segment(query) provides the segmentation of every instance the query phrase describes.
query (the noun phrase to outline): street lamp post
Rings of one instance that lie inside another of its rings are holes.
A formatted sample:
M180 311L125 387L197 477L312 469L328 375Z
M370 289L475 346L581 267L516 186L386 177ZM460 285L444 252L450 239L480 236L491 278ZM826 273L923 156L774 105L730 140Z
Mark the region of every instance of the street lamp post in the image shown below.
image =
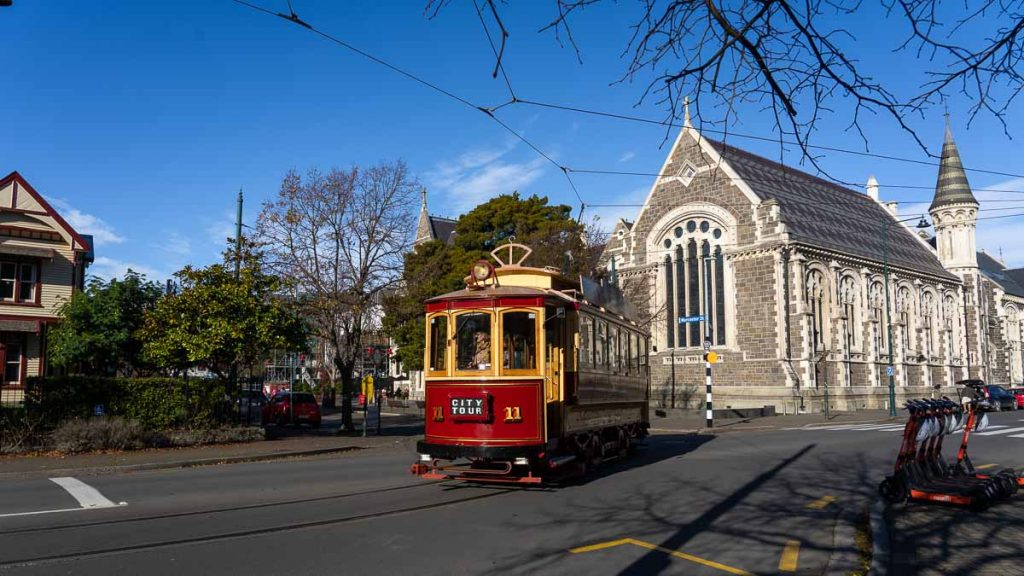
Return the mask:
M894 374L894 361L893 334L891 318L891 307L888 258L889 252L889 230L891 226L912 220L915 218L909 218L885 223L883 230L883 267L884 287L886 303L886 315L888 350L888 365L887 370L889 394L889 417L896 417ZM928 228L929 224L922 215L916 227L920 229Z

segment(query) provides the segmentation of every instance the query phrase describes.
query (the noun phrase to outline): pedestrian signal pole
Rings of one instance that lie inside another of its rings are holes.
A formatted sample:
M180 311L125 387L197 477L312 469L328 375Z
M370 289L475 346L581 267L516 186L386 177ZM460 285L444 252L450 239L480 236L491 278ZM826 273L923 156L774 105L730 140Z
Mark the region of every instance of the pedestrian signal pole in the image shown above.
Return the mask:
M711 281L710 266L712 259L705 256L704 261L705 278L704 287L705 302L704 313L705 338L703 343L705 364L706 406L706 427L710 430L713 426L713 406L712 383L712 365L717 359L717 354L710 351L712 345L711 322L712 317L711 312L711 299L710 295Z

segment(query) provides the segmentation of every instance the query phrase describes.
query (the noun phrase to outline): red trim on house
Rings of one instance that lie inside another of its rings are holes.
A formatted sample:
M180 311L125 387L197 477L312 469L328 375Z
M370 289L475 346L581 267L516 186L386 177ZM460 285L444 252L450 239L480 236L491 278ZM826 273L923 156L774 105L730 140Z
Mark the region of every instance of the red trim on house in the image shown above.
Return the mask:
M35 305L41 307L41 291L42 285L41 280L41 276L42 262L36 264L35 275Z
M27 336L23 332L22 335L20 344L21 350L21 363L19 377L19 386L24 390L27 368Z
M18 183L16 180L13 185L11 208L16 209L17 203Z
M48 325L44 323L40 326L39 341L39 369L38 376L45 376L45 355L48 332Z
M0 180L0 189L9 183L14 182L21 185L44 209L48 215L54 218L72 237L72 250L86 252L90 247L82 237L25 179L16 171L15 171Z

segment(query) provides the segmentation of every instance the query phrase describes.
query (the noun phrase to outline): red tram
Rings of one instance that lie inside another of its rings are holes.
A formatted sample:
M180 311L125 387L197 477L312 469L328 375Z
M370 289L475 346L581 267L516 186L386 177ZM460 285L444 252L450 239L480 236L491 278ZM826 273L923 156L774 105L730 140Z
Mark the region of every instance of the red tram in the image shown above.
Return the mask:
M421 458L412 468L413 473L432 479L451 478L476 481L540 483L545 479L583 470L606 459L624 455L634 441L646 435L649 423L648 333L636 323L636 312L615 287L597 284L585 278L573 283L556 269L521 266L531 250L522 244L508 244L491 253L498 267L483 259L474 265L465 288L426 301L425 399L425 438L416 445Z

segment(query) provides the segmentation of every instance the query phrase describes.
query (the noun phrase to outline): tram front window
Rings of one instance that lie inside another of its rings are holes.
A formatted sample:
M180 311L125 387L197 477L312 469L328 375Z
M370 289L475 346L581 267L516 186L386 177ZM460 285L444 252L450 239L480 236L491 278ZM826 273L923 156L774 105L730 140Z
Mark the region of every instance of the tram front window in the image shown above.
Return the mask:
M457 323L456 337L457 345L457 369L464 371L480 371L491 370L491 326L490 315L485 313L470 313L457 316Z
M508 312L503 315L503 369L520 370L536 370L536 313L530 312Z
M446 371L445 360L448 339L447 330L447 317L443 316L436 316L430 319L429 371Z

